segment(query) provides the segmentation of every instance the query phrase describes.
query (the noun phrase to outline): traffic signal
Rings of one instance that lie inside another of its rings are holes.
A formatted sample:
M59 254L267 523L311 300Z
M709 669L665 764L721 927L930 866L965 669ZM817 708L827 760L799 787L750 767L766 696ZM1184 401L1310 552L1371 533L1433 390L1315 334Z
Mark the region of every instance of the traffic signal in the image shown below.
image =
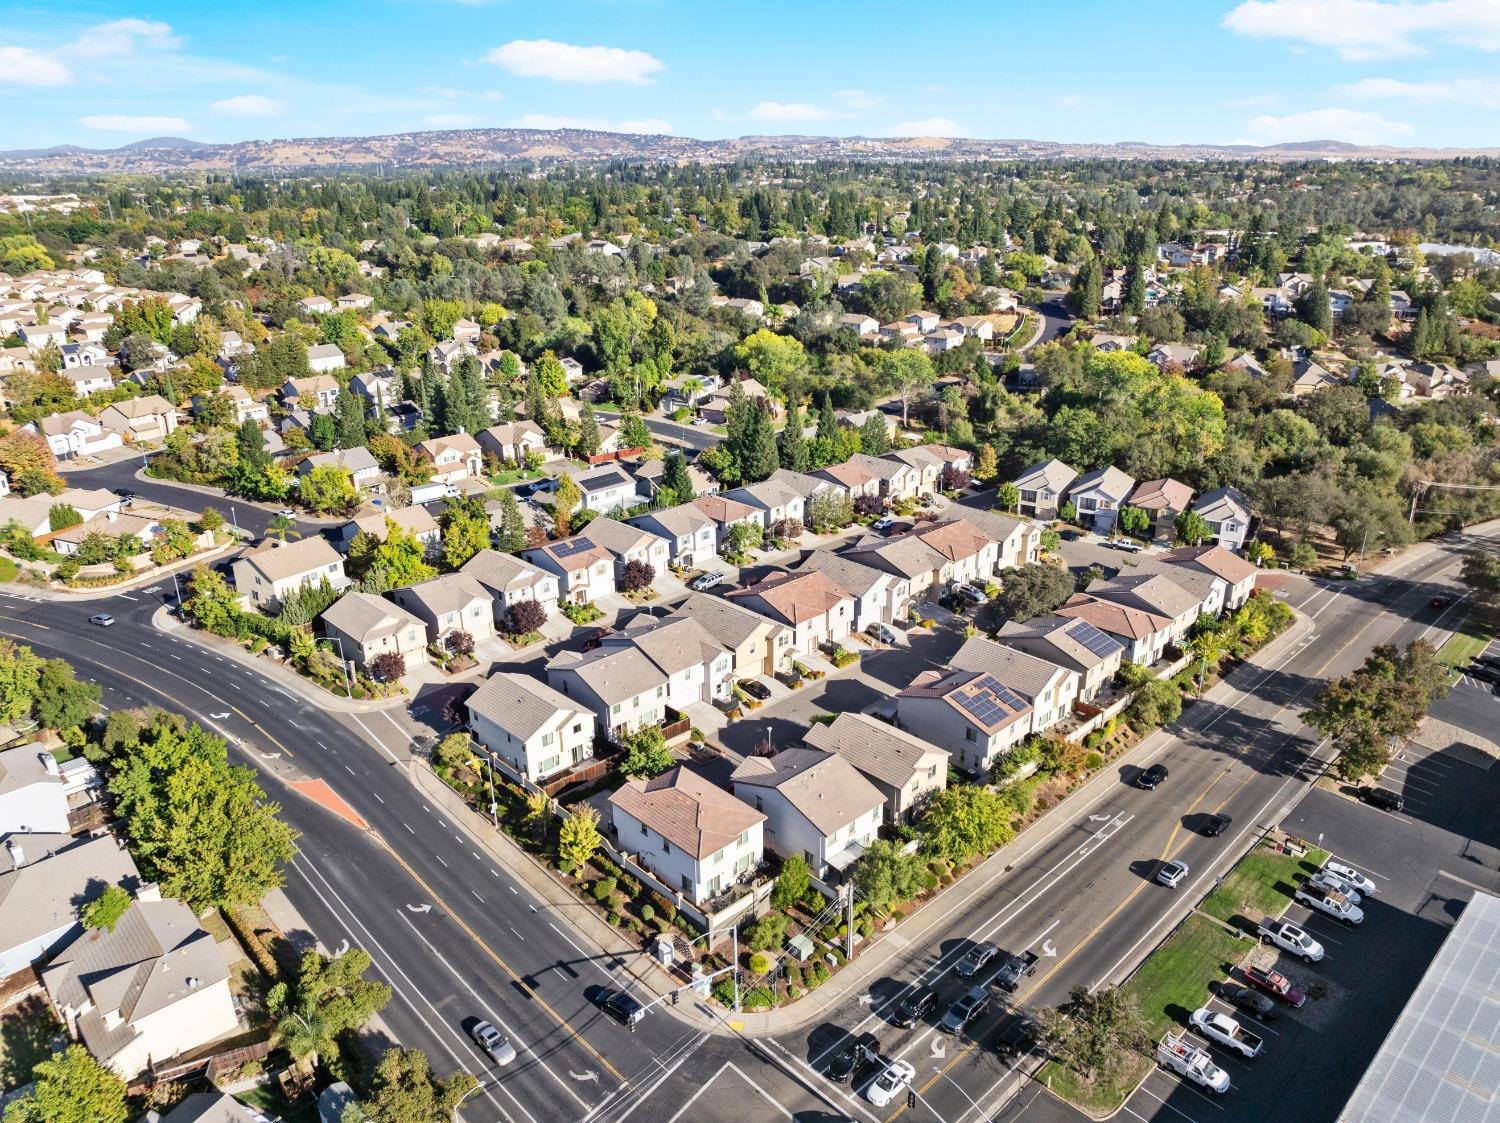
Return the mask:
M907 1108L915 1108L917 1105L917 1097L914 1089L908 1088L907 1093Z
M680 991L674 989L671 993L671 1003L674 1007L678 1005Z

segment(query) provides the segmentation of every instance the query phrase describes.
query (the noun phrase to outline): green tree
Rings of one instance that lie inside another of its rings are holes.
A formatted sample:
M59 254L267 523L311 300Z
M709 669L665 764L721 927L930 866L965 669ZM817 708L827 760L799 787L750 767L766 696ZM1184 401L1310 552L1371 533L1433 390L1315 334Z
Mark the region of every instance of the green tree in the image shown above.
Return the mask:
M119 885L108 885L99 896L85 904L81 911L81 921L84 928L91 930L103 929L113 932L119 920L130 907L133 900L130 893Z
M981 609L984 626L996 630L1002 621L1022 622L1053 611L1065 602L1075 591L1074 579L1068 571L1057 566L1040 563L1030 563L1004 572L1001 593Z
M362 574L368 587L382 591L409 586L436 577L437 571L426 559L427 549L414 533L405 530L387 516L384 540L377 540L370 536L367 561L364 546L356 551L351 543L350 557L354 560L356 574Z
M1177 518L1174 526L1177 541L1193 546L1198 546L1213 536L1213 528L1203 516L1192 510L1183 511Z
M770 392L779 393L791 382L798 381L808 368L808 359L804 346L798 339L761 328L745 338L734 349L735 360Z
M299 500L303 505L316 512L324 513L343 510L353 506L358 499L349 471L342 467L332 464L316 466L301 477L298 487Z
M922 891L924 868L922 860L916 854L907 854L898 842L878 838L868 846L853 871L854 882L866 904L873 910L884 911L890 906L912 898Z
M119 1076L96 1061L82 1044L72 1044L63 1052L53 1054L33 1067L31 1088L4 1110L4 1123L125 1123L130 1114L127 1104L125 1083Z
M567 374L556 354L549 350L543 352L531 367L528 385L533 381L543 398L554 399L565 397L568 391Z
M44 661L28 646L20 645L7 638L0 637L0 721L7 725L16 725L30 715L39 691Z
M738 453L742 476L745 482L757 482L768 478L781 465L776 438L769 410L762 401L752 403L753 417L745 448Z
M670 493L675 504L689 503L695 496L696 489L685 457L681 451L673 449L667 453L664 460L661 484L662 490Z
M1013 513L1018 509L1020 494L1018 487L1012 482L1003 482L998 485L996 492L996 507L1002 510Z
M477 1079L466 1071L458 1071L445 1081L433 1076L427 1056L419 1050L389 1049L375 1070L371 1095L359 1104L373 1123L451 1123L458 1105L477 1085Z
M809 465L809 449L804 430L805 424L800 403L795 401L790 408L787 423L781 434L779 455L781 467L794 472L805 472Z
M1142 686L1137 692L1128 711L1128 715L1131 720L1149 728L1156 728L1175 722L1183 710L1180 691L1169 681L1154 679Z
M49 529L54 532L81 525L84 521L80 513L70 505L58 503L51 506L48 514Z
M620 773L629 778L648 778L659 774L672 767L675 758L667 745L661 727L652 725L644 727L621 739L624 750L619 766Z
M1128 504L1121 507L1119 513L1119 525L1126 533L1138 536L1144 535L1149 529L1151 522L1150 514L1142 509Z
M363 977L373 963L368 953L355 947L330 960L313 949L303 954L294 986L278 984L270 989L266 1005L276 1020L276 1040L299 1062L336 1055L340 1040L360 1029L388 1004L392 993L389 985Z
M595 412L590 404L586 403L581 407L577 435L577 440L573 448L574 455L580 459L587 460L600 452L601 436Z
M582 868L594 855L602 841L598 831L598 813L586 804L579 807L563 821L559 828L558 839L559 862L565 872L574 872Z
M42 666L34 709L37 721L45 728L62 731L77 728L89 720L97 711L102 698L102 690L97 684L78 679L72 666L63 659L49 659Z
M1130 1063L1134 1056L1150 1045L1148 1024L1135 1003L1121 988L1115 987L1092 991L1080 984L1072 988L1068 1003L1061 1007L1040 1010L1037 1017L1042 1040L1053 1055L1090 1083L1100 1084Z
M931 360L925 352L915 348L903 348L893 352L882 352L876 366L878 378L886 389L900 398L902 405L902 427L909 427L909 408L911 401L931 389L936 379L936 373Z
M807 524L816 534L828 534L847 526L854 521L854 503L846 492L830 489L814 496L808 501L806 509Z
M1013 835L1009 805L994 791L986 787L961 785L947 788L932 799L920 822L923 833L922 852L931 857L939 857L955 864L962 864L979 854L987 854L1007 842Z
M278 538L283 541L289 538L301 538L301 533L297 526L295 518L279 512L270 521L267 526L267 536Z
M811 870L805 859L798 855L791 855L784 861L772 891L771 902L773 908L781 910L790 909L805 898L811 886Z
M1479 550L1466 555L1462 563L1461 580L1471 591L1477 601L1487 607L1493 607L1500 603L1500 556Z
M450 571L456 570L476 554L490 546L490 522L481 498L446 499L439 521L442 533L443 562Z
M567 538L571 532L572 522L582 498L581 492L576 483L568 472L564 471L559 478L554 491L553 513L554 533L557 538Z
M498 500L500 507L500 522L496 537L496 548L503 552L516 553L526 547L526 524L513 489L504 487L500 492Z
M198 527L205 532L216 533L225 526L224 516L214 507L205 507L197 520Z
M1356 671L1329 682L1318 694L1303 720L1330 738L1340 752L1338 771L1349 780L1380 769L1389 758L1389 743L1412 735L1432 702L1447 693L1447 671L1430 644L1417 639L1401 651L1393 645L1378 645Z
M880 456L890 451L891 447L889 426L884 414L876 411L862 423L859 429L859 442L860 450L871 456Z
M974 478L980 483L986 484L995 478L998 473L998 458L994 446L990 444L984 444L979 448L973 472Z

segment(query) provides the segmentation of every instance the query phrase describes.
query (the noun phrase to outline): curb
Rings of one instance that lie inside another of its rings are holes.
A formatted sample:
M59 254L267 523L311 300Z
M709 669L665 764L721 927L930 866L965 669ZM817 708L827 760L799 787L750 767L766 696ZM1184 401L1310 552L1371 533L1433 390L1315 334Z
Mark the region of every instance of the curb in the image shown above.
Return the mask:
M108 599L166 581L177 575L242 548L245 541L233 536L230 541L211 550L183 559L144 575L140 575L112 585L86 590L69 590L34 586L19 581L4 583L0 588L20 591L39 600L78 603Z

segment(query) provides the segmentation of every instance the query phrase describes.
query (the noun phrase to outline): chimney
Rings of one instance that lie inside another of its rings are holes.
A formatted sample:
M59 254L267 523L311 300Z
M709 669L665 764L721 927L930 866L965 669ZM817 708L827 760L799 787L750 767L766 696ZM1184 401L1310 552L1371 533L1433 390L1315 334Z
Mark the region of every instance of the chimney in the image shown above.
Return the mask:
M15 838L10 838L6 844L10 859L13 867L18 869L24 865L25 861L24 849L21 845Z
M40 752L38 758L48 775L56 777L60 775L60 767L56 758L51 752Z

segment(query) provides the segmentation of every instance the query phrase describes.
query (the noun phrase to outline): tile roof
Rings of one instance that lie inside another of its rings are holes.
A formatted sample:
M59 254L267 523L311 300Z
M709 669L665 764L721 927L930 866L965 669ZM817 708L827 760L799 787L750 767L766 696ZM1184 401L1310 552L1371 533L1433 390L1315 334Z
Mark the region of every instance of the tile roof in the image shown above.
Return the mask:
M765 819L765 815L689 768L680 765L652 779L629 781L611 795L609 802L655 831L678 848L698 859L710 856ZM630 843L622 839L622 843L628 850Z
M845 712L839 714L832 723L815 723L804 736L804 743L815 749L835 753L853 765L858 771L898 790L904 789L918 771L925 768L933 756L940 756L945 767L949 753L888 723L863 714Z
M1057 614L1086 620L1105 633L1123 637L1132 641L1144 639L1169 627L1173 623L1171 618L1131 606L1103 600L1086 593L1077 593L1057 610Z
M465 702L471 712L482 715L513 736L524 742L551 724L559 714L573 714L583 712L573 700L530 675L517 673L498 673L491 675Z
M880 478L868 469L851 461L840 464L830 465L819 470L819 475L829 478L846 489L858 489L866 487L870 482Z
M776 573L753 585L729 592L728 597L760 600L789 623L796 624L825 615L849 596L826 574L814 571Z
M750 519L759 520L761 512L756 508L742 502L730 499L722 495L696 497L690 504L696 508L718 524L728 524Z
M397 633L407 626L416 625L425 634L425 624L408 610L382 597L358 591L349 591L323 613L321 618L326 626L331 626L360 643L365 644Z
M737 793L741 787L775 789L825 837L850 825L885 802L885 796L840 755L813 749L787 748L772 757L754 756L747 758L735 768L731 778Z
M1129 505L1148 511L1185 511L1192 500L1193 490L1187 485L1170 478L1163 478L1139 483L1131 494L1128 500Z

